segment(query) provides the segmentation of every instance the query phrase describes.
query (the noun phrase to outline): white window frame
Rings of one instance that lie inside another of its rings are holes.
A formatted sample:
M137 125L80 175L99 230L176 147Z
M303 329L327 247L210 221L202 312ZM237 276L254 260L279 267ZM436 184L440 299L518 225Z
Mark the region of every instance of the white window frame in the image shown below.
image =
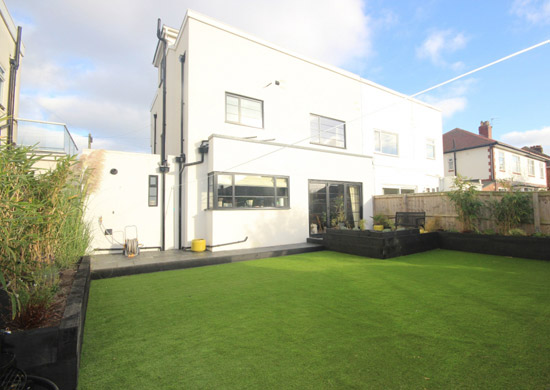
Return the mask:
M529 159L527 163L528 167L528 175L534 177L535 175L535 161L530 159Z
M454 163L454 158L448 158L448 171L450 172L455 170Z
M332 147L346 149L346 125L345 121L340 120L328 117L315 114L310 114L310 131L311 135L310 139L310 143L313 144ZM322 130L322 124L323 120L326 120L339 123L338 125L327 128L329 129ZM323 138L321 132L333 133L337 138L333 140L338 144L331 144L332 139ZM314 118L316 121L316 125L314 128L312 127ZM338 134L338 130L342 130L342 134ZM335 129L335 131L331 130Z
M0 65L0 109L4 109L5 111L5 108L2 103L3 99L3 95L5 80L5 72L4 68Z
M513 173L520 174L521 174L521 161L519 156L515 155L512 156L513 160L513 164L512 169L513 169Z
M263 129L264 127L264 105L262 100L257 99L236 94L227 92L225 94L225 122L227 123ZM250 124L246 123L243 119L242 108L242 101L246 101L260 104L261 114L261 126L257 126ZM238 100L238 121L229 120L228 117L228 97L234 98Z
M504 172L506 171L506 163L505 154L503 151L499 151L498 159L499 163L499 171Z
M401 187L391 186L387 186L382 188L383 195L396 195L394 194L384 194L385 190L394 190L398 192L395 194L406 194L415 193L417 192L415 187Z
M426 142L426 158L429 159L434 159L435 161L436 155L436 151L435 140L433 139L427 139ZM431 151L431 156L430 154Z
M545 164L543 162L539 162L540 176L541 179L545 178L544 177L544 168Z
M393 133L380 130L374 130L374 149L376 153L383 154L389 156L399 156L399 136L397 133ZM381 139L381 135L384 135L382 134L393 136L395 137L395 145L396 153L389 153L382 151Z

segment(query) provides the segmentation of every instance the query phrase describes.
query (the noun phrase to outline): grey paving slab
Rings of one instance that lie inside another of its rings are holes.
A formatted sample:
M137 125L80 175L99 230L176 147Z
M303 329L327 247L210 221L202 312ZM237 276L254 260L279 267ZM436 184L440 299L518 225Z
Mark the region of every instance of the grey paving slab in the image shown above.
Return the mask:
M324 246L314 243L303 243L259 248L221 251L212 253L208 251L198 253L189 251L176 250L160 251L143 251L137 256L133 258L128 258L122 254L92 255L91 264L92 279L98 279L121 276L188 268L213 265L289 255L323 250Z

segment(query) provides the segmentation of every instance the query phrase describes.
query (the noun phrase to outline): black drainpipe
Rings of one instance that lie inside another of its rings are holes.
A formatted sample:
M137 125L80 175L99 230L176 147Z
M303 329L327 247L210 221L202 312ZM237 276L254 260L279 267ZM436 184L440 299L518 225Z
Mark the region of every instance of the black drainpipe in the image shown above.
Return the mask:
M157 140L156 142L157 134L157 115L156 113L152 116L154 116L154 137L153 150L153 154L156 154L156 150Z
M16 85L17 71L19 67L20 61L21 38L22 32L22 27L18 25L17 30L17 39L14 58L10 60L10 77L9 82L7 116L8 114L8 125L7 144L14 144L14 123L15 119L14 117L15 105Z
M161 193L162 191L161 214L161 250L165 251L165 210L166 174L169 170L166 158L166 147L165 143L166 139L166 58L167 40L162 36L161 21L159 17L157 27L157 37L164 44L163 48L162 72L163 93L162 102L162 116L161 149L161 163L159 169L161 173L162 180Z
M184 52L184 54L180 56L181 70L181 87L180 108L181 112L180 123L180 156L175 159L179 164L179 173L178 177L179 181L179 188L178 221L178 232L179 236L178 243L178 248L182 250L182 208L183 200L182 202L183 194L183 168L182 164L185 164L184 143L184 74L184 68L186 56Z

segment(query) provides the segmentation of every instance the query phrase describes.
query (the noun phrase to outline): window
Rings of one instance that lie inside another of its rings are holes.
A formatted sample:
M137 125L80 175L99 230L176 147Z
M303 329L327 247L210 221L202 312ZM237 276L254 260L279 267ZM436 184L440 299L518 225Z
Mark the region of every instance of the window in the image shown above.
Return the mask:
M0 108L5 109L2 104L3 97L3 93L5 78L5 72L1 65L0 68Z
M518 156L513 156L513 172L518 174L521 173L520 157Z
M535 164L534 160L528 160L528 175L531 176L535 176Z
M362 187L360 183L340 182L309 180L309 220L310 234L325 233L327 228L338 227L346 227L350 229L359 228L359 222L363 213L362 207L363 203L362 198Z
M375 151L386 154L394 155L398 155L398 138L397 134L383 132L376 129L374 133L375 135Z
M453 158L449 158L448 161L448 171L454 171L454 160Z
M431 159L435 159L435 141L432 139L427 139L426 144L426 158Z
M346 148L345 137L345 122L312 114L310 116L310 128L311 134L310 143L342 148Z
M415 193L415 190L411 188L397 188L393 187L395 188L383 188L383 193L384 195L395 194L408 194Z
M148 198L148 204L150 207L154 207L158 206L158 176L156 175L149 175Z
M499 170L504 172L506 170L505 161L505 156L504 152L500 151L499 152L498 158L499 164Z
M539 162L540 178L544 178L544 163L540 162Z
M263 101L237 95L226 93L226 122L260 128L263 128Z
M208 209L243 208L253 209L260 208L289 208L289 178L280 176L253 175L230 173L210 173L208 180Z

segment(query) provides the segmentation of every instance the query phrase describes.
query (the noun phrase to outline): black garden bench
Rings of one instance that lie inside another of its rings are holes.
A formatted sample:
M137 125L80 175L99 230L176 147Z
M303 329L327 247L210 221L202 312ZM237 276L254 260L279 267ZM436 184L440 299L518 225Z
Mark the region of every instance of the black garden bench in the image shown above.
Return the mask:
M424 228L425 224L425 212L396 212L395 219L395 228L401 227Z

